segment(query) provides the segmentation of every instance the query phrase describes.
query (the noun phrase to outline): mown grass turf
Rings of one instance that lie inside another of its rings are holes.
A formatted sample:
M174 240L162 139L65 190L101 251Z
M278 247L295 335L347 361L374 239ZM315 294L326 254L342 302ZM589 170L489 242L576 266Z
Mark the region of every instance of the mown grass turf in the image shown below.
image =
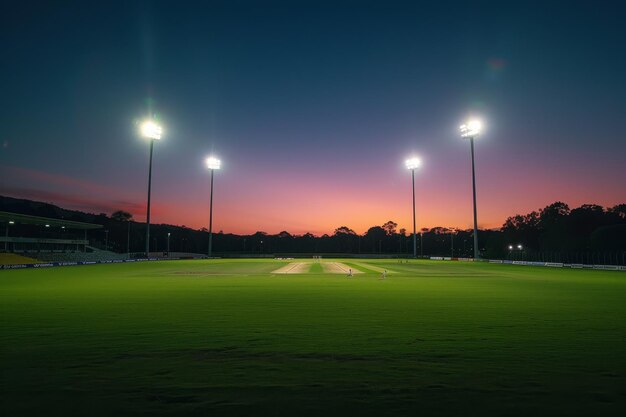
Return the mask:
M273 276L270 272L287 263L270 260L216 260L208 261L171 261L0 272L2 414L7 416L198 415L230 416L297 415L621 415L626 405L626 274L618 272L567 270L498 265L424 261L400 264L395 261L345 260L341 261L366 273L352 277L321 273L317 266L308 274ZM381 267L390 271L387 280L379 280Z

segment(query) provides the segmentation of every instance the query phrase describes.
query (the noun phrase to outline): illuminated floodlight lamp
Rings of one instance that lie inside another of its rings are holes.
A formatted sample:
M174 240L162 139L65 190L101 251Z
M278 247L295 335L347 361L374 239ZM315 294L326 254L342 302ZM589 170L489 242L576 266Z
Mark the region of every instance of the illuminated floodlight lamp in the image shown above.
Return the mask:
M50 227L50 225L49 224L45 224L45 227Z
M10 222L9 220L9 224L15 224L15 222L11 220Z
M160 140L162 135L162 127L153 121L148 119L141 124L141 134L144 138L156 140Z
M421 161L420 159L416 157L412 157L412 158L406 160L405 163L406 168L412 170L419 168L421 165Z
M517 249L522 250L523 248L524 247L520 244L518 244L517 247Z
M221 167L221 162L218 158L211 156L206 159L207 168L211 170L219 170Z
M467 121L469 122L461 125L460 128L461 136L465 138L466 137L476 137L481 133L483 125L482 127L482 121L475 119Z
M513 245L509 245L508 248L509 250L513 250Z

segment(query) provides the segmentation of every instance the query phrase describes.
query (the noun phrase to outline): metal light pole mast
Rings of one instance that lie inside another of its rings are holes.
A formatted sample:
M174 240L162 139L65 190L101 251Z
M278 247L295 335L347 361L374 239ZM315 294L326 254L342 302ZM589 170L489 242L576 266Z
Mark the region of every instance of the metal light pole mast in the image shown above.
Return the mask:
M464 138L469 138L470 142L471 156L472 180L473 202L473 213L474 231L473 235L474 247L474 259L479 259L480 256L478 244L477 208L476 199L475 163L474 150L474 139L481 133L482 127L482 123L477 120L471 120L460 126L461 136Z
M413 168L412 171L412 194L413 202L412 200L413 208L413 257L417 259L417 247L416 226L416 219L415 198L415 181L414 174L415 170Z
M471 135L470 139L472 166L472 178L473 200L473 220L474 230L473 234L474 248L474 258L479 259L480 257L478 245L478 238L477 215L476 192L475 170L474 147L474 137Z
M208 256L211 257L212 255L212 217L213 195L214 172L214 171L215 170L211 169L210 191L210 207L209 228L209 237Z
M214 171L221 168L221 161L215 157L211 156L206 159L207 168L211 171L210 188L210 202L209 225L209 234L208 255L209 259L212 255L212 227L213 195Z
M145 250L147 259L149 257L150 243L150 219L151 197L151 184L152 170L153 150L154 140L150 140L149 163L148 188L147 200L146 235L146 246Z
M141 132L142 136L150 140L149 161L147 206L146 227L146 257L149 257L150 245L150 218L151 196L151 188L152 168L153 152L154 140L161 140L162 128L153 121L151 120L146 120L141 126Z
M416 214L415 191L415 169L420 167L421 163L420 159L416 157L413 157L405 161L406 168L411 170L412 176L412 197L413 219L413 257L417 259L417 246L416 223Z

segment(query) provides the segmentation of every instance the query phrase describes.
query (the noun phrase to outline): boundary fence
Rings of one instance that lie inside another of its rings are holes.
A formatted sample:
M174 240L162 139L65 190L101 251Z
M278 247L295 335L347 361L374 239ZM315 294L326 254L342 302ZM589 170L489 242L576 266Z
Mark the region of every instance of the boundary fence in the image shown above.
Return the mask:
M526 266L548 267L559 268L582 269L606 270L615 271L626 271L626 266L612 265L566 264L568 263L548 262L518 261L506 260L481 260L477 261L472 258L434 257L430 257L429 260L448 261L473 262L487 262L495 264L502 264ZM64 262L33 263L29 264L14 264L0 265L0 270L8 270L32 268L42 268L68 266L74 266L104 264L127 263L172 260L183 260L188 258L180 258L175 257L171 258L152 258L136 259L114 260L88 261Z
M505 260L487 260L485 259L478 262L487 262L497 264L503 264L527 266L549 267L558 268L583 269L607 270L616 271L626 271L626 266L622 265L601 265L568 263L552 262L523 261ZM431 260L454 261L465 261L472 262L476 260L470 258L435 257L430 257Z
M168 260L178 260L182 258L145 258L143 259L110 260L92 261L61 262L55 262L23 264L16 264L0 265L1 270L34 268L42 268L66 266L75 266L88 265L103 264L128 263Z

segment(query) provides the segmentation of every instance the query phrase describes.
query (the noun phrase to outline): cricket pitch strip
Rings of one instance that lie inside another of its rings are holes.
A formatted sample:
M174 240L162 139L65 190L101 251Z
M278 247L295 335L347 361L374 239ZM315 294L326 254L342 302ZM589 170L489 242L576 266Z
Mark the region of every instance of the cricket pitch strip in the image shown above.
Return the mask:
M292 262L271 272L275 274L301 274L309 272L313 263L314 262ZM353 274L358 274L363 272L339 262L329 262L321 261L320 263L325 273L340 274L348 275L351 268Z

